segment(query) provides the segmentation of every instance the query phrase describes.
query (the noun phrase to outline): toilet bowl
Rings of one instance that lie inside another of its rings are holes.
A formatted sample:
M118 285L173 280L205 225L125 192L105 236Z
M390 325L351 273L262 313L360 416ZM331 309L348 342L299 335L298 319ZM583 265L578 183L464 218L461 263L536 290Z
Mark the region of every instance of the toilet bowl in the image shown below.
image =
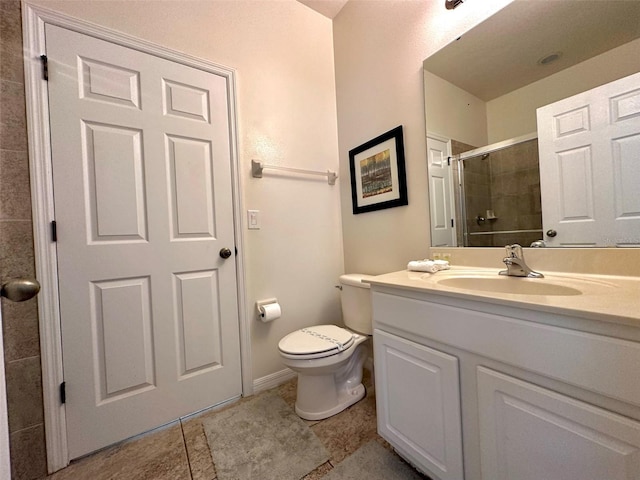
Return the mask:
M345 325L350 328L344 328L333 325L320 325L308 327L292 332L280 340L278 347L283 363L298 374L297 394L295 411L301 418L309 420L320 420L335 415L363 398L366 392L362 382L363 365L368 356L367 340L372 333L369 285L363 282L370 276L355 274L340 276L341 301Z

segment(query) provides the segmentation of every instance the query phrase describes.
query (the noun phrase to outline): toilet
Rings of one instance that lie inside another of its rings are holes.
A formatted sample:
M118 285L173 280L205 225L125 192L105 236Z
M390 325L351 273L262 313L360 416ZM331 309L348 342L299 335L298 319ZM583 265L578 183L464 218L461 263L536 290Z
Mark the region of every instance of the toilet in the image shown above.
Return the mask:
M363 365L369 353L365 343L372 334L372 323L369 284L362 281L373 277L360 274L340 275L341 302L344 322L347 328L339 327L335 325L322 325L307 327L288 334L280 340L278 347L283 363L298 374L297 393L295 411L302 418L308 420L320 420L336 414L362 399L366 393L362 381Z

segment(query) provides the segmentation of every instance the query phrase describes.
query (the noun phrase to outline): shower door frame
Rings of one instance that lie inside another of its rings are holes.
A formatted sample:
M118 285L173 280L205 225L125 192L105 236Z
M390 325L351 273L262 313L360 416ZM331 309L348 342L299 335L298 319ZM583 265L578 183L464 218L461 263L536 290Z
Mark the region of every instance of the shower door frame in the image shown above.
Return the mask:
M467 223L466 198L464 176L464 161L484 154L489 154L524 142L533 140L538 138L537 132L533 132L528 134L523 135L488 145L464 152L455 156L458 161L458 170L460 185L460 196L462 221L462 238L464 247L468 247L469 239L468 241L469 233Z

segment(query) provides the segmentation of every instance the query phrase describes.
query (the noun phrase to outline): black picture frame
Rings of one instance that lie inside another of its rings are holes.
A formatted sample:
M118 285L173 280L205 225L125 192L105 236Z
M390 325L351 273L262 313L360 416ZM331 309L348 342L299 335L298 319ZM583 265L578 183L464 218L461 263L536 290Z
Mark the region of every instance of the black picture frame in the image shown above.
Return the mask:
M400 125L349 151L352 201L353 214L363 213L400 206L408 205L405 159L404 154L403 127Z

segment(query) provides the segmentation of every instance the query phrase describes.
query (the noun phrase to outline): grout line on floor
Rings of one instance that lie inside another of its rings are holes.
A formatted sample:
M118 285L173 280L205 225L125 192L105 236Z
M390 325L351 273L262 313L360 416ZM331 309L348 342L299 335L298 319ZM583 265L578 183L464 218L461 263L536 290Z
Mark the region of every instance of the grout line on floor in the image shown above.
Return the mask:
M191 460L189 454L189 450L186 443L186 439L182 419L179 419L180 428L184 447L187 461L189 469L189 475L191 480L193 480L193 473L191 464Z

